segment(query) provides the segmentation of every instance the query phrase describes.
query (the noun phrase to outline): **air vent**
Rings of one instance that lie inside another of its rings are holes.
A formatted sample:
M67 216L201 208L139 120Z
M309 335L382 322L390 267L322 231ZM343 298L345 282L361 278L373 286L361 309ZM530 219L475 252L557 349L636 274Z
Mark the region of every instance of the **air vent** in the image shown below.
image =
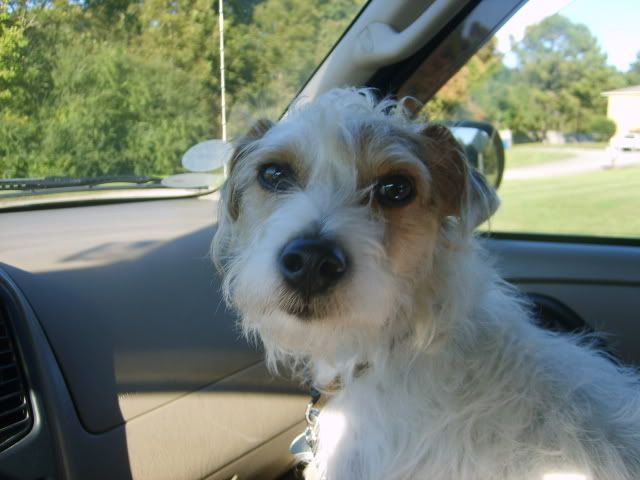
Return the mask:
M24 377L19 362L15 343L10 327L2 309L0 307L0 451L4 450L13 444L28 432L32 425L32 416Z

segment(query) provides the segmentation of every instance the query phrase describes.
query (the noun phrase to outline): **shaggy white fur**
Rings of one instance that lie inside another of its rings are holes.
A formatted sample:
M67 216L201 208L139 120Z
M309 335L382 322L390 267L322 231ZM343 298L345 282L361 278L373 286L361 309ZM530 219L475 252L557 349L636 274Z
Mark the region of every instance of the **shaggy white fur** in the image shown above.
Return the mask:
M248 336L259 336L265 347L268 363L274 369L280 364L311 372L319 389L339 375L343 386L321 411L317 432L319 440L315 457L305 472L307 477L331 480L418 479L441 480L627 480L640 479L640 392L636 375L617 366L581 338L550 333L535 326L527 307L515 290L501 280L471 232L497 205L493 191L463 163L452 168L448 157L459 154L442 129L410 123L400 106L388 101L378 103L368 91L339 88L311 103L295 107L283 121L273 125L263 123L239 144L224 191L212 254L223 273L226 299L241 312L243 329ZM350 255L349 274L329 295L307 301L317 314L308 320L286 312L299 299L284 286L276 264L279 252L289 240L309 230L336 239ZM410 172L418 195L409 206L387 209L377 204L372 193L379 171ZM268 192L258 184L257 173L266 162L285 163L294 174L287 192ZM455 208L448 207L453 186L441 183L453 179L461 185ZM361 376L352 375L357 365L365 362L370 366Z

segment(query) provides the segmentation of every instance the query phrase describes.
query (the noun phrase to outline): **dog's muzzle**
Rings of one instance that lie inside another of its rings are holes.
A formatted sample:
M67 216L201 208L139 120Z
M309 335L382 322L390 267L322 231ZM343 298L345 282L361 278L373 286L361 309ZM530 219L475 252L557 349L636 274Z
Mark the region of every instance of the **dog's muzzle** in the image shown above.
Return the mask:
M324 293L337 284L344 276L348 269L347 257L343 248L333 240L319 237L300 237L292 240L283 247L278 260L280 272L287 285L307 299L313 296Z

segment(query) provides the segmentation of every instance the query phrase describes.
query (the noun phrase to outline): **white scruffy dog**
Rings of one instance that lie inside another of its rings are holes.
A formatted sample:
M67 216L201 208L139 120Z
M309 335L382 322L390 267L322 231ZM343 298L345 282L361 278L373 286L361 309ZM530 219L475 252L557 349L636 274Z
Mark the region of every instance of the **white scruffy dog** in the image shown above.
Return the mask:
M308 104L294 107L281 123L259 122L237 146L222 194L219 224L213 247L214 258L223 273L226 298L241 314L244 333L262 338L269 366L284 365L309 372L318 389L339 379L341 388L332 395L318 418L316 454L304 475L329 480L419 479L436 480L640 480L640 398L637 378L574 338L546 332L535 326L527 309L515 291L498 277L471 232L497 208L495 193L467 164L447 127L411 123L398 105L390 101L377 102L369 92L338 88Z

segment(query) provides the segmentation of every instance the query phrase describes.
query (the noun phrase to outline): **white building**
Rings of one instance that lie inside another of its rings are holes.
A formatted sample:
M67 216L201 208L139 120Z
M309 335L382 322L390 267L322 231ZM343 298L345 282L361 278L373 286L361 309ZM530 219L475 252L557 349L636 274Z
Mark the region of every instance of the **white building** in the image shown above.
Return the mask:
M617 124L616 136L624 135L629 132L635 131L640 132L640 85L609 91L602 93L608 100L607 116Z

